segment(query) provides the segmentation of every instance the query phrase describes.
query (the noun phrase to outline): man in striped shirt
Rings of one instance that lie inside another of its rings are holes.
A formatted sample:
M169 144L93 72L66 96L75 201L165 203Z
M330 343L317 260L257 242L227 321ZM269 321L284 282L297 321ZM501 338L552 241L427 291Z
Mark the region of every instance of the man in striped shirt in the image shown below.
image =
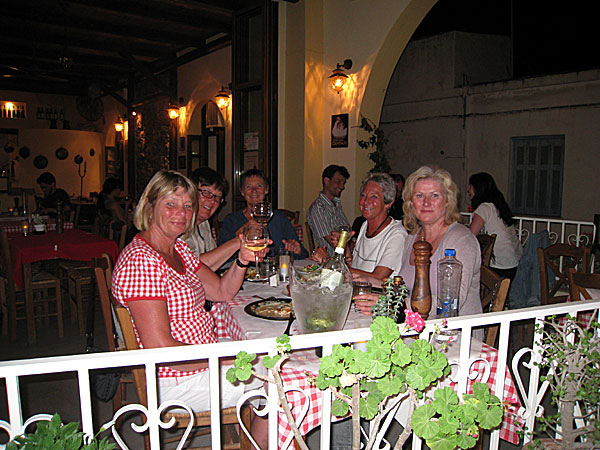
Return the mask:
M340 198L341 194L345 187L345 183L350 176L348 171L345 167L337 165L330 165L323 170L322 179L323 188L318 197L309 207L307 215L307 220L312 232L317 246L320 247L326 246L326 250L333 255L334 246L333 245L335 241L331 233L337 230L338 227L342 225L349 226L349 222L342 209Z

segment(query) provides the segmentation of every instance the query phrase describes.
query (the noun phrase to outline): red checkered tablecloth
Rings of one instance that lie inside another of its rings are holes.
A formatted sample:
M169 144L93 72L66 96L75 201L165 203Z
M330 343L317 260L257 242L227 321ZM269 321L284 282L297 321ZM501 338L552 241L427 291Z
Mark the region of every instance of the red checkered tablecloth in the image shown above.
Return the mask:
M3 230L8 233L22 233L23 228L22 227L22 223L14 223L2 225ZM56 223L49 223L45 225L47 231L56 231ZM65 230L74 228L73 222L65 222L64 225ZM30 232L33 235L33 228L31 225Z
M320 417L322 408L321 393L311 382L316 375L313 371L284 367L281 373L285 387L296 387L305 391L310 402L310 407L299 428L303 435L320 425ZM244 309L239 307L257 299L253 297L240 295L235 297L232 301L225 303L216 303L211 312L214 318L218 337L236 340L244 340L249 338L236 318L236 312ZM502 399L514 399L515 403L505 412L499 438L516 445L520 442L517 434L524 422L515 415L521 406L516 387L507 366ZM495 385L497 376L498 354L497 350L483 343L480 356L489 364L490 375L487 383L491 386ZM292 432L284 413L280 413L280 418L278 427L279 435L279 448L283 446ZM294 391L287 394L292 407L292 412L297 420L297 412L301 411L306 401L306 396ZM477 374L474 380L469 380L468 393L472 393L472 384L477 381L481 381L487 364L479 360L471 366L471 375ZM297 359L309 361L316 358L313 351L309 350ZM253 334L249 334L254 338L266 337Z

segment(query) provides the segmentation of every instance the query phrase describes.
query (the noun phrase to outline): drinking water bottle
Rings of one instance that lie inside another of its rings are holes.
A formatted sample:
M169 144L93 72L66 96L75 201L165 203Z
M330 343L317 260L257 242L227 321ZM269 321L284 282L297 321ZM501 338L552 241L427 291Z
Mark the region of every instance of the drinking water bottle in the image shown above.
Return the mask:
M438 286L437 309L437 318L448 318L458 316L458 308L462 269L462 263L455 258L456 252L454 249L445 249L445 257L438 262Z

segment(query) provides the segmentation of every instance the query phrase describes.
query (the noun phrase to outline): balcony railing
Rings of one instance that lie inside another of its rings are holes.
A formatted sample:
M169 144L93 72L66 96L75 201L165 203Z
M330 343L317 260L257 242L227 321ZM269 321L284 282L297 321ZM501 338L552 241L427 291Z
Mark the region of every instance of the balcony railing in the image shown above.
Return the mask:
M151 449L160 449L159 427L166 428L160 419L155 372L157 364L208 359L211 377L211 448L222 448L219 420L219 398L218 367L220 358L236 355L242 349L248 352L275 354L275 339L260 339L204 345L107 353L102 353L0 362L0 376L6 380L8 420L0 420L0 428L4 428L11 438L23 433L26 426L37 420L46 420L49 416L39 415L23 420L22 411L22 401L19 389L19 378L31 375L76 372L78 380L78 399L81 410L82 430L89 435L94 435L92 401L90 389L90 370L108 368L143 366L146 372L148 408L138 405L128 405L117 412L108 425L116 439L118 432L113 422L125 411L137 410L146 417L149 432ZM600 304L600 300L592 300L455 318L448 321L449 328L462 329L462 336L470 336L473 328L500 323L497 373L504 374L508 363L509 333L512 325L527 320L534 320L538 325L546 317L569 313L573 315L582 311L595 311L596 320ZM529 430L534 429L536 417L544 411L538 407L545 393L540 387L540 372L531 362L539 361L540 336L532 333L533 337L517 355L510 366L524 406L518 413ZM330 354L333 344L361 342L370 339L370 329L358 329L291 337L292 349L303 349L323 346L323 354ZM469 355L470 339L461 339L457 388L460 393L466 392L468 380L474 361ZM267 399L269 410L269 448L277 449L277 395L275 389L270 389ZM326 450L330 448L330 407L330 393L326 391L323 395L320 448ZM503 399L504 378L500 375L492 389L499 398ZM494 430L490 437L490 449L499 449L499 430ZM440 321L430 320L420 338L427 338ZM529 371L527 384L522 381L520 374L524 370ZM421 441L414 436L413 449L421 449ZM53 405L47 405L47 414L62 411L54 411ZM527 353L531 353L531 361L520 361ZM126 449L126 445L117 439L121 448Z

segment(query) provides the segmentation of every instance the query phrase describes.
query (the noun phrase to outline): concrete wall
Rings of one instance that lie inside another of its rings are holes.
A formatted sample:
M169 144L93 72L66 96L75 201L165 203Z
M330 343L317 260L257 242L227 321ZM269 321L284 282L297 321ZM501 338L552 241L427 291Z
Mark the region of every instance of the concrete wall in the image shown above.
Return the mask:
M455 74L462 73L470 80L482 75L474 64L454 65L458 61L447 56L454 47L454 54L469 54L469 44L476 42L475 35L466 40L464 34L449 33L412 43L398 63L383 108L382 125L390 142L386 150L390 158L393 169L407 175L422 164L436 164L449 169L464 195L469 174L481 171L490 172L505 195L509 199L510 137L564 134L566 140L562 218L576 220L590 220L600 207L600 196L594 176L600 169L598 145L600 134L597 124L600 119L600 70L508 81L501 81L473 86L456 87L446 82L449 77L458 82L465 78ZM502 40L495 42L485 35L482 42L476 45L481 49L484 45L499 45L498 59L504 52ZM505 78L501 63L496 65L498 79ZM495 77L487 66L483 75L489 79ZM461 206L467 208L466 196L462 195Z

